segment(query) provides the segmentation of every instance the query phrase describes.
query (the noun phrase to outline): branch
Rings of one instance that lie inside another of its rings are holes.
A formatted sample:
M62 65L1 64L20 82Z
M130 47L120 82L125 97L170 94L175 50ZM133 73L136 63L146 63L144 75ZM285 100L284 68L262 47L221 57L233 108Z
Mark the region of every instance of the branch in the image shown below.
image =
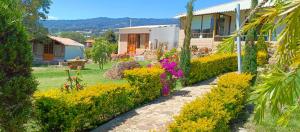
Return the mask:
M253 9L251 11L247 18L244 20L240 27L242 28L247 22L248 21L257 13L260 8L268 2L268 0L264 0Z

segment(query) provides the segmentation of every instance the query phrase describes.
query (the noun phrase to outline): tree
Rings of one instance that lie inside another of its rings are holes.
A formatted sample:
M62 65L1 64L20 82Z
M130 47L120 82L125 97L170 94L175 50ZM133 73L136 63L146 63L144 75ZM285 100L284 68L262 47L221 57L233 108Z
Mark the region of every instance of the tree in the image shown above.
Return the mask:
M187 5L186 7L187 9L187 14L186 21L184 27L185 36L184 41L183 47L181 49L180 62L180 66L184 73L184 77L181 81L181 82L183 86L187 86L188 84L188 80L190 71L191 63L191 53L190 49L191 35L191 28L193 17L193 9L194 9L193 5L195 1L196 0L190 0Z
M69 38L83 44L85 43L86 39L81 33L75 32L62 32L60 35L60 36L65 38Z
M1 0L0 3L0 69L0 132L2 128L3 131L11 132L24 131L23 124L26 123L29 117L31 106L31 97L37 86L37 83L34 79L31 74L31 65L32 61L31 46L28 42L28 40L23 23L20 1L14 0Z
M117 36L113 30L109 29L109 30L105 32L102 36L103 38L111 43L115 43L113 44L117 43L118 39L117 40Z
M111 43L108 43L110 42L102 38L99 39L98 38L94 44L93 43L92 52L92 58L95 63L98 63L100 69L101 69L105 68L103 67L105 63L107 63L112 52L111 47L110 48Z
M22 9L24 9L23 14L23 22L29 34L29 40L37 40L46 39L48 34L48 29L43 27L40 22L40 20L43 20L47 19L47 15L49 12L50 6L52 3L52 1L50 0L22 0Z
M257 73L257 47L255 43L255 41L257 38L257 28L252 28L247 32L245 48L245 53L243 61L243 72L250 73L253 75L256 75ZM251 0L251 8L253 11L258 4L258 0ZM253 20L254 17L253 17L249 19L251 20L249 21Z

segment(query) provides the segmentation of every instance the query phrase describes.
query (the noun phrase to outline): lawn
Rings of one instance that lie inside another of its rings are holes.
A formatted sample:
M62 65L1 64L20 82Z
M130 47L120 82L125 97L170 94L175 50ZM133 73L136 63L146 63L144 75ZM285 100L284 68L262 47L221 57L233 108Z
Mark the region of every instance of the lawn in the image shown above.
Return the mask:
M65 67L45 66L41 67L33 67L33 74L36 78L39 83L38 88L38 90L47 90L53 88L60 88L64 83L66 81L67 77L65 70L69 68ZM115 64L118 62L110 62L106 64L105 64L103 70L100 70L97 64L87 64L85 68L86 69L81 70L80 72L83 80L88 86L97 84L102 83L124 83L127 81L123 80L114 80L106 79L103 75L105 72L113 66L113 64ZM148 62L140 62L141 65L144 66L150 63ZM76 70L72 70L71 73L72 75L76 74Z
M290 117L292 117L289 123L286 127L281 127L276 124L276 119L274 119L270 113L270 111L267 111L265 115L266 115L265 119L264 120L261 124L256 124L253 119L253 114L249 120L244 126L249 132L299 132L300 130L300 109L299 109Z

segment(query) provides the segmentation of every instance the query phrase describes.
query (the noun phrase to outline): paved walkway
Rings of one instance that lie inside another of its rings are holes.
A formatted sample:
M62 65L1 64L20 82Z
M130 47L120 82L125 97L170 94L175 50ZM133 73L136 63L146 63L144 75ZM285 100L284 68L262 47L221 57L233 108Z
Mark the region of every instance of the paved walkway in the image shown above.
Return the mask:
M126 113L118 117L99 127L92 132L104 132L108 131L117 132L143 132L143 131L147 132L150 130L165 131L167 126L173 119L174 115L178 115L183 105L193 100L197 97L202 95L210 91L210 83L215 80L213 79L203 82L191 87L187 87L181 90L176 92L169 97L162 97L151 103Z

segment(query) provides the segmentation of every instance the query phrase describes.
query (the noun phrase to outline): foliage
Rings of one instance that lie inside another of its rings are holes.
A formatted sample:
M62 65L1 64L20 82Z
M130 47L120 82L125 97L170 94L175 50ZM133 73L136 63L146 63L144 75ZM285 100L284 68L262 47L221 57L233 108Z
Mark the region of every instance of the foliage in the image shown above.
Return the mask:
M267 53L268 53L268 44L269 43L265 42L265 39L263 35L260 35L260 36L257 41L257 49L258 53L260 51Z
M243 68L243 72L248 73L252 73L250 74L256 75L257 73L257 47L255 43L255 41L257 38L257 28L253 28L248 31L246 36L245 51L243 61L242 59L243 65L242 63ZM258 4L258 0L251 0L251 9L254 9ZM255 18L255 14L254 16L250 18L250 21Z
M92 51L92 58L94 62L99 64L99 68L102 69L103 69L103 65L109 61L109 58L112 52L110 47L110 43L106 40L102 39L97 39L95 43L93 44Z
M83 89L84 88L84 84L82 84L82 80L83 81L80 77L80 71L78 70L77 69L76 76L71 76L70 74L70 70L66 70L67 76L68 76L67 81L66 81L61 89L61 91L64 91L69 92L75 90L77 90L78 91Z
M187 14L186 21L184 27L185 36L183 44L183 46L181 49L180 63L180 67L183 71L184 73L184 77L185 78L181 79L182 86L186 86L188 85L188 81L190 76L191 64L191 52L190 48L191 36L191 31L193 16L194 5L195 0L190 0L187 5L186 7L187 9Z
M163 55L163 58L167 58L172 61L177 62L179 62L178 53L177 49L175 48L173 48L173 49L167 52Z
M165 71L160 68L154 67L150 68L139 68L131 70L125 71L124 74L125 78L134 89L136 89L135 94L135 102L140 102L138 103L146 102L150 101L160 96L161 94L162 84L161 86L160 79L160 75Z
M22 0L23 14L23 19L24 17L23 23L25 26L29 34L29 39L32 40L38 40L42 39L46 40L48 33L48 29L43 27L40 22L40 20L44 20L47 19L47 14L49 13L50 5L52 4L52 0Z
M157 49L156 50L157 61L160 61L164 53L163 46L164 45L160 43Z
M246 38L245 50L242 61L243 62L242 67L243 65L243 69L242 71L246 73L250 73L254 75L258 74L257 73L257 48L255 43L253 39L252 41L253 38L252 38L249 40L250 37ZM254 31L251 31L247 34L253 34ZM253 35L252 37L254 37Z
M86 40L85 36L78 32L62 32L60 35L60 37L67 38L71 39L78 42L82 44L84 44Z
M237 56L234 54L214 54L216 55L212 55L204 57L193 59L191 63L191 70L190 77L188 81L189 84L193 84L219 75L223 73L235 71L237 70Z
M112 79L114 80L118 79L122 79L124 76L124 71L126 70L130 70L136 68L140 68L141 66L138 62L134 61L126 61L124 62L119 62L113 66L112 67L111 69L106 72L104 73L106 74L104 74L106 78Z
M150 101L160 96L161 85L159 79L159 77L163 70L158 68L143 68L139 69L131 70L125 72L125 75L130 84L118 84L120 85L113 84L99 85L88 87L80 91L62 92L58 89L54 89L44 92L35 92L35 111L42 128L42 131L83 131L94 128L100 125L122 113L126 112L138 106L146 101Z
M278 123L282 125L286 125L292 112L300 105L299 100L299 71L300 50L299 46L300 34L300 29L297 27L300 22L300 0L288 0L284 1L280 0L275 0L275 4L273 8L264 9L262 12L264 13L258 13L259 17L244 27L243 26L244 31L254 27L261 26L261 32L272 30L271 31L277 30L275 29L283 26L284 28L278 37L277 44L278 46L276 56L278 59L276 64L272 67L265 73L261 75L263 79L262 83L258 84L257 88L254 93L255 100L254 100L257 106L256 109L256 114L255 118L258 123L262 122L264 117L264 113L267 108L271 110L273 116L278 119Z
M165 72L160 75L160 79L163 86L162 93L165 96L169 95L171 89L172 91L176 86L176 84L177 80L183 77L183 71L179 68L177 63L173 61L166 58L162 60L161 59L160 63Z
M267 52L259 51L257 53L257 64L260 66L264 66L262 65L268 64L268 56Z
M0 3L0 56L0 119L0 129L7 131L12 131L14 132L23 131L23 124L27 122L31 108L31 97L37 86L37 83L34 79L31 74L31 66L32 60L31 47L28 41L27 35L24 28L22 24L22 14L19 9L21 8L19 1L13 0L1 0Z
M250 86L250 80L252 79L251 75L245 74L230 73L224 75L220 77L218 81L217 86L212 89L210 93L207 93L204 97L200 97L190 103L186 104L183 108L179 115L175 117L175 121L169 125L169 130L177 132L180 131L228 131L229 127L228 125L229 121L237 117L237 116L241 111L245 105L245 104Z
M85 58L87 59L91 59L92 57L92 48L85 48Z
M116 34L113 30L110 29L103 34L102 35L103 38L109 42L112 43L116 44L118 42L118 38Z

